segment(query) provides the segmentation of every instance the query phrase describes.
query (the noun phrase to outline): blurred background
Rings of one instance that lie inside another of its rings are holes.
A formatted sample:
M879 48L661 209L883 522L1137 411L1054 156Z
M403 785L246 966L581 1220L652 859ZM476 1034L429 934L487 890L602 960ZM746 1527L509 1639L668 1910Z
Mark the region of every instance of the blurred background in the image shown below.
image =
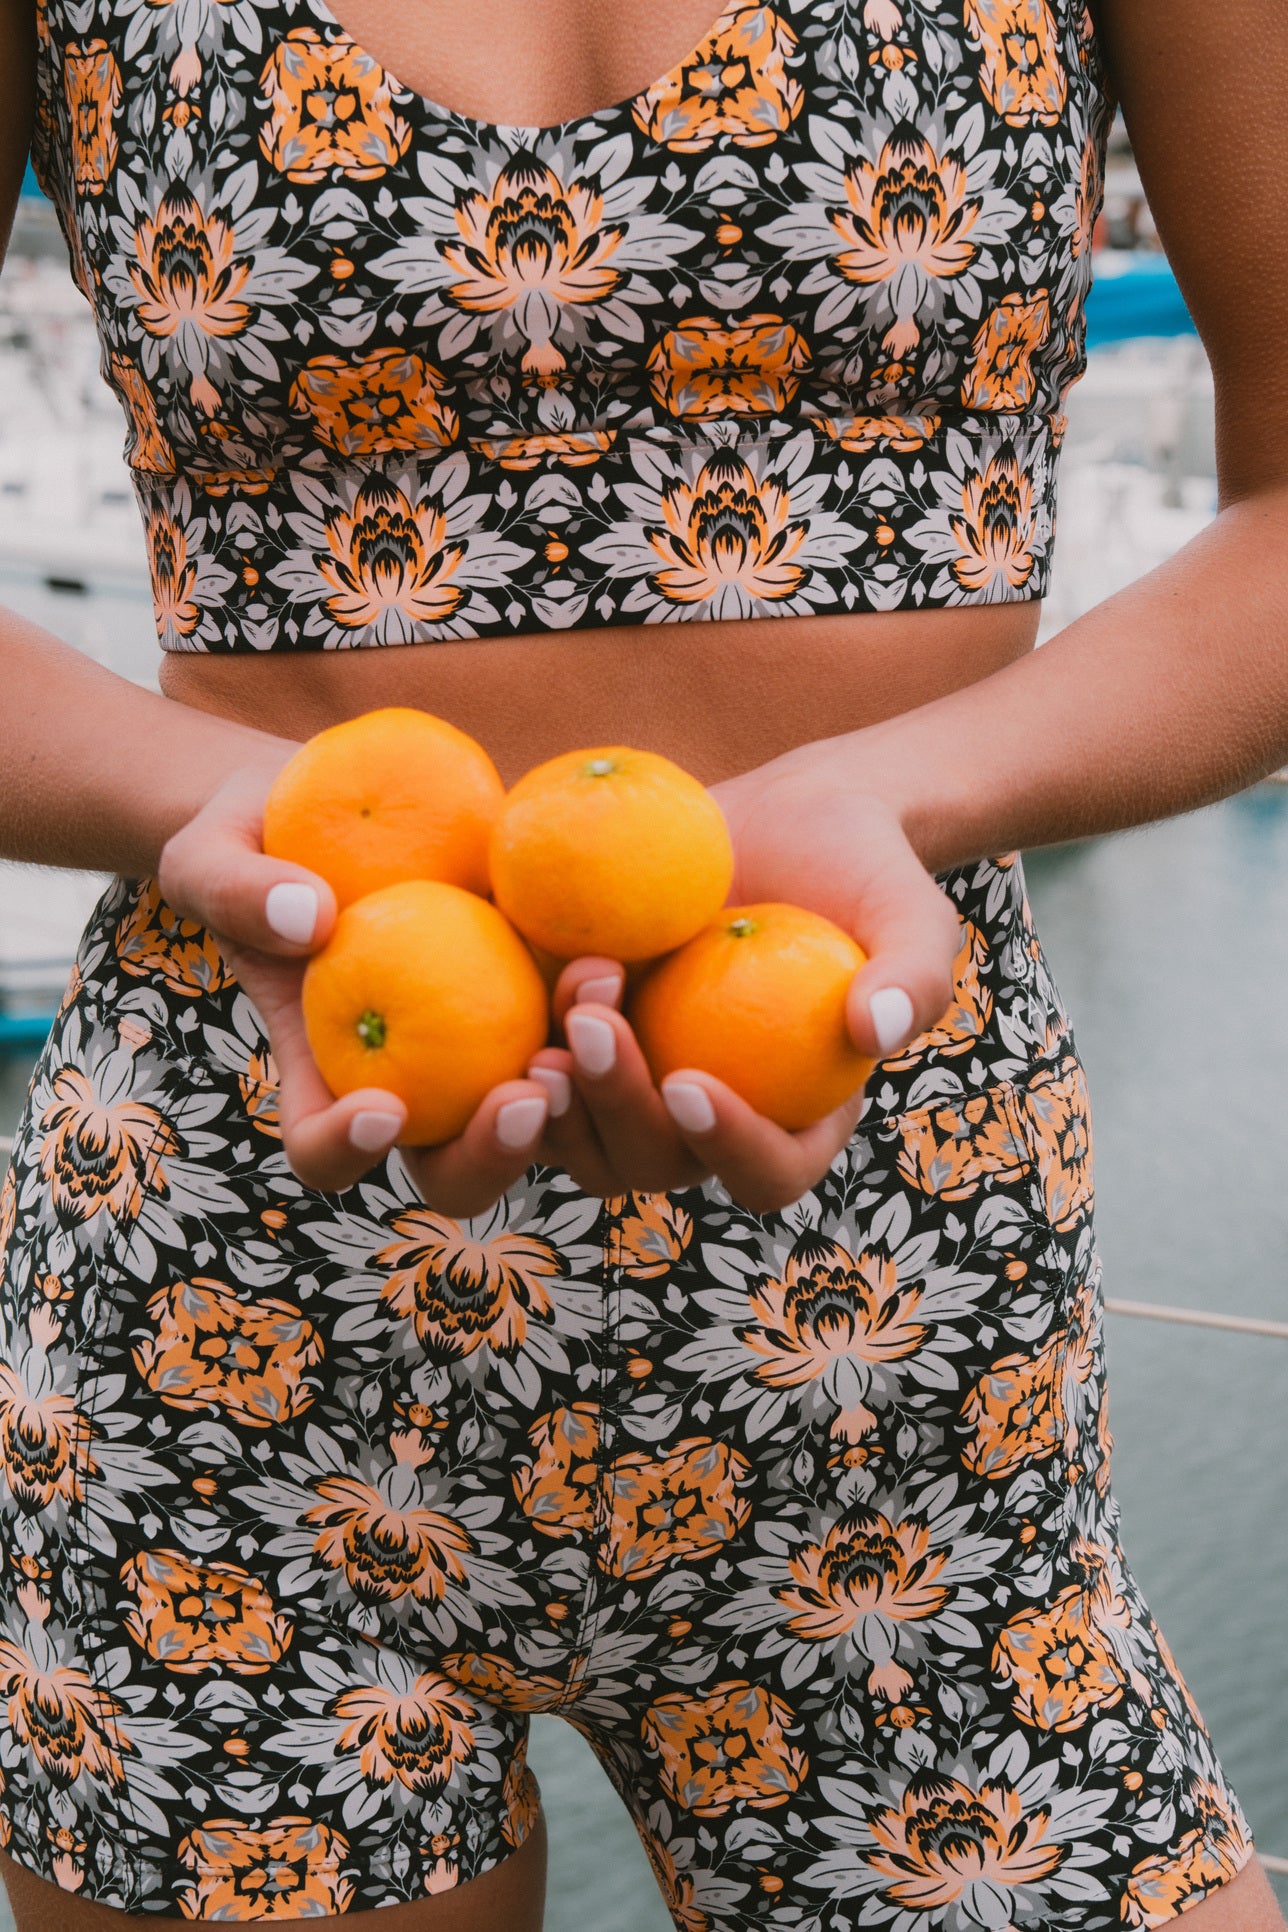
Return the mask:
M1029 855L1026 864L1039 927L1077 1029L1095 1106L1100 1232L1110 1296L1288 1322L1288 1027L1288 786L1270 782L1199 813L1136 833ZM1288 1340L1109 1316L1116 1482L1127 1552L1206 1717L1263 1850L1285 1866L1274 1880L1288 1906L1288 1673L1283 1632L1288 1577ZM0 290L0 603L23 612L121 674L154 684L157 661L141 526L122 458L123 418L100 378L92 319L70 279L53 212L33 190L23 200ZM1053 586L1043 636L1171 555L1216 512L1211 374L1163 257L1125 140L1115 136L1097 242L1097 282L1089 307L1090 370L1071 398ZM666 1932L670 1924L630 1825L581 1738L553 1718L536 1719L533 1758L545 1795L552 1847L548 1932ZM13 1134L36 1053L99 879L0 865L0 1136Z

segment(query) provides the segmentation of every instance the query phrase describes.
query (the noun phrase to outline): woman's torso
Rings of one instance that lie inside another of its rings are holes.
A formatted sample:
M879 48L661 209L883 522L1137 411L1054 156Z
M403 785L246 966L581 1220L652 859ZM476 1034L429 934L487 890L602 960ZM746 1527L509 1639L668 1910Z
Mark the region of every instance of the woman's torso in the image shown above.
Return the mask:
M476 732L508 775L570 743L628 737L671 753L711 782L792 746L878 720L975 680L1031 646L1050 530L991 454L950 453L944 468L942 437L952 431L953 404L995 411L1004 430L1078 373L1089 234L1098 196L1102 95L1072 70L1091 38L1078 0L810 0L778 10L798 60L807 53L818 99L772 103L804 182L838 126L844 138L869 106L883 130L872 163L850 159L849 206L819 206L839 236L833 259L813 257L814 321L822 306L857 317L849 371L866 389L867 424L907 424L912 404L929 397L949 424L941 429L936 538L945 562L937 595L926 577L899 595L887 563L888 609L826 607L816 616L778 606L771 622L716 614L734 606L710 603L708 622L615 621L355 651L194 651L185 639L165 656L162 688L181 701L296 735L379 703L419 703ZM244 69L250 76L287 34L347 35L415 109L442 102L483 140L523 123L542 135L605 104L621 110L712 26L712 0L666 0L646 11L556 0L538 11L493 0L462 10L452 0L424 0L412 16L400 0L346 0L342 16L309 0L196 5L187 19L238 13L241 39L259 39ZM128 62L147 39L127 0L99 0L89 34L63 41L61 86L81 131L70 136L73 254L91 300L112 279L111 244L98 235L115 184L94 179L127 153L103 110L131 107ZM219 62L180 23L145 105L173 182L186 157L197 196L213 201L221 141L197 124L229 108L218 96ZM899 448L903 488L926 491L926 467L887 433L831 442L852 453L865 516L853 520L855 543L891 543L878 466ZM685 192L750 168L783 172L773 145L731 110L717 139L697 130L704 174L694 175L694 142L674 140L674 163L688 159ZM732 290L731 329L779 308L808 360L799 287ZM123 203L118 193L116 282L143 317L156 255L140 271L137 238L148 208L134 207L135 263L121 257ZM157 370L181 333L153 302L138 367ZM745 434L747 401L727 355L716 386ZM143 424L131 407L136 480L148 414L164 447L167 424L149 397ZM236 368L199 429L235 416ZM720 285L675 294L684 328ZM644 325L675 321L657 276ZM558 391L565 372L524 376L530 402L533 385ZM433 148L432 131L413 117L413 151ZM1043 421L1052 456L1060 435L1058 404ZM216 348L220 318L207 300L203 327ZM584 488L589 471L569 465L560 476ZM751 262L756 244L745 239L728 260ZM289 374L291 344L270 347ZM546 549L565 548L553 516ZM496 471L498 489L531 479ZM58 123L45 98L46 143Z

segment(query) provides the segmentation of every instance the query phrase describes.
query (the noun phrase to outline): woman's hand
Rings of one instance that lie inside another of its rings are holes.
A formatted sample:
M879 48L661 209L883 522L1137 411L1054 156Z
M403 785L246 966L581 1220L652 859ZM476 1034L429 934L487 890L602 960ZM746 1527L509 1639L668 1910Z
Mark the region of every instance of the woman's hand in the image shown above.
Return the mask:
M335 895L322 879L300 867L268 857L261 851L264 805L274 777L295 747L283 744L280 758L235 772L163 849L157 875L162 896L178 913L207 925L264 1025L280 1079L279 1115L284 1151L294 1172L307 1185L332 1192L350 1186L390 1151L405 1123L406 1109L396 1095L374 1087L333 1100L314 1061L306 1036L300 998L306 958L326 942L336 919ZM535 1155L549 1107L547 1089L533 1080L514 1080L489 1092L461 1137L436 1149L402 1149L404 1161L427 1203L460 1219L485 1210L522 1176Z
M863 1054L886 1058L939 1019L949 1004L961 928L952 905L920 863L892 808L860 790L837 745L811 745L715 789L732 834L737 859L732 904L788 901L825 915L854 936L869 958L849 990L848 1019L853 1040ZM582 959L567 966L556 987L555 1008L571 1050L548 1049L531 1070L551 1091L551 1119L538 1157L566 1169L584 1190L601 1195L685 1188L715 1173L739 1202L758 1214L780 1209L814 1186L847 1143L862 1103L862 1091L803 1133L788 1133L752 1110L721 1082L697 1071L672 1074L655 1089L634 1034L619 1012L624 971L612 960Z

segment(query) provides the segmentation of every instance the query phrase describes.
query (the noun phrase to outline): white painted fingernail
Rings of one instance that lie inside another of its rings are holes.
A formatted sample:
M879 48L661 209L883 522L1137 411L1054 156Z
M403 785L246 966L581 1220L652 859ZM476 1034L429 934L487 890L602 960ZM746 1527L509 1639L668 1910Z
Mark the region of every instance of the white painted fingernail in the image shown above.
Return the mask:
M888 1053L902 1045L911 1037L914 1023L914 1011L911 999L905 991L897 987L887 987L874 992L869 999L869 1009L878 1044L882 1051Z
M558 1118L566 1113L571 1103L571 1083L567 1075L558 1069L541 1066L528 1068L527 1077L541 1085L547 1092L550 1117Z
M682 1132L700 1134L709 1132L717 1125L714 1107L706 1090L693 1083L671 1081L661 1087L662 1097L670 1115Z
M513 1151L524 1148L536 1141L544 1126L548 1110L546 1100L530 1096L504 1104L498 1111L495 1129L498 1144Z
M575 995L575 1004L600 1003L615 1007L620 996L623 982L618 974L593 978L582 982Z
M616 1059L616 1041L612 1026L606 1021L587 1014L576 1013L575 1009L565 1018L565 1029L574 1059L579 1070L593 1077L602 1077L612 1070Z
M349 1127L349 1142L360 1151L373 1153L383 1151L392 1146L404 1123L402 1117L391 1113L371 1110L354 1114Z
M294 944L305 945L311 941L316 927L319 909L317 895L312 887L298 882L281 882L268 890L265 903L265 917L270 929L280 938Z

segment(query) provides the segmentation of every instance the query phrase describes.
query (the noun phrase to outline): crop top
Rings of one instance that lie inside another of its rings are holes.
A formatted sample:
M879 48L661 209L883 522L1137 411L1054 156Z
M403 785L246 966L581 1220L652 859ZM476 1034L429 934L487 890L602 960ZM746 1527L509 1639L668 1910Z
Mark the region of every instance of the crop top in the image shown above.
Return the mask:
M62 222L76 279L96 312L104 373L129 419L126 453L144 517L162 647L197 652L331 649L690 619L894 610L1041 597L1048 581L1062 396L1084 366L1084 312L1110 107L1085 0L732 0L691 54L636 97L552 127L489 125L423 98L362 50L321 0L40 0L35 169Z

